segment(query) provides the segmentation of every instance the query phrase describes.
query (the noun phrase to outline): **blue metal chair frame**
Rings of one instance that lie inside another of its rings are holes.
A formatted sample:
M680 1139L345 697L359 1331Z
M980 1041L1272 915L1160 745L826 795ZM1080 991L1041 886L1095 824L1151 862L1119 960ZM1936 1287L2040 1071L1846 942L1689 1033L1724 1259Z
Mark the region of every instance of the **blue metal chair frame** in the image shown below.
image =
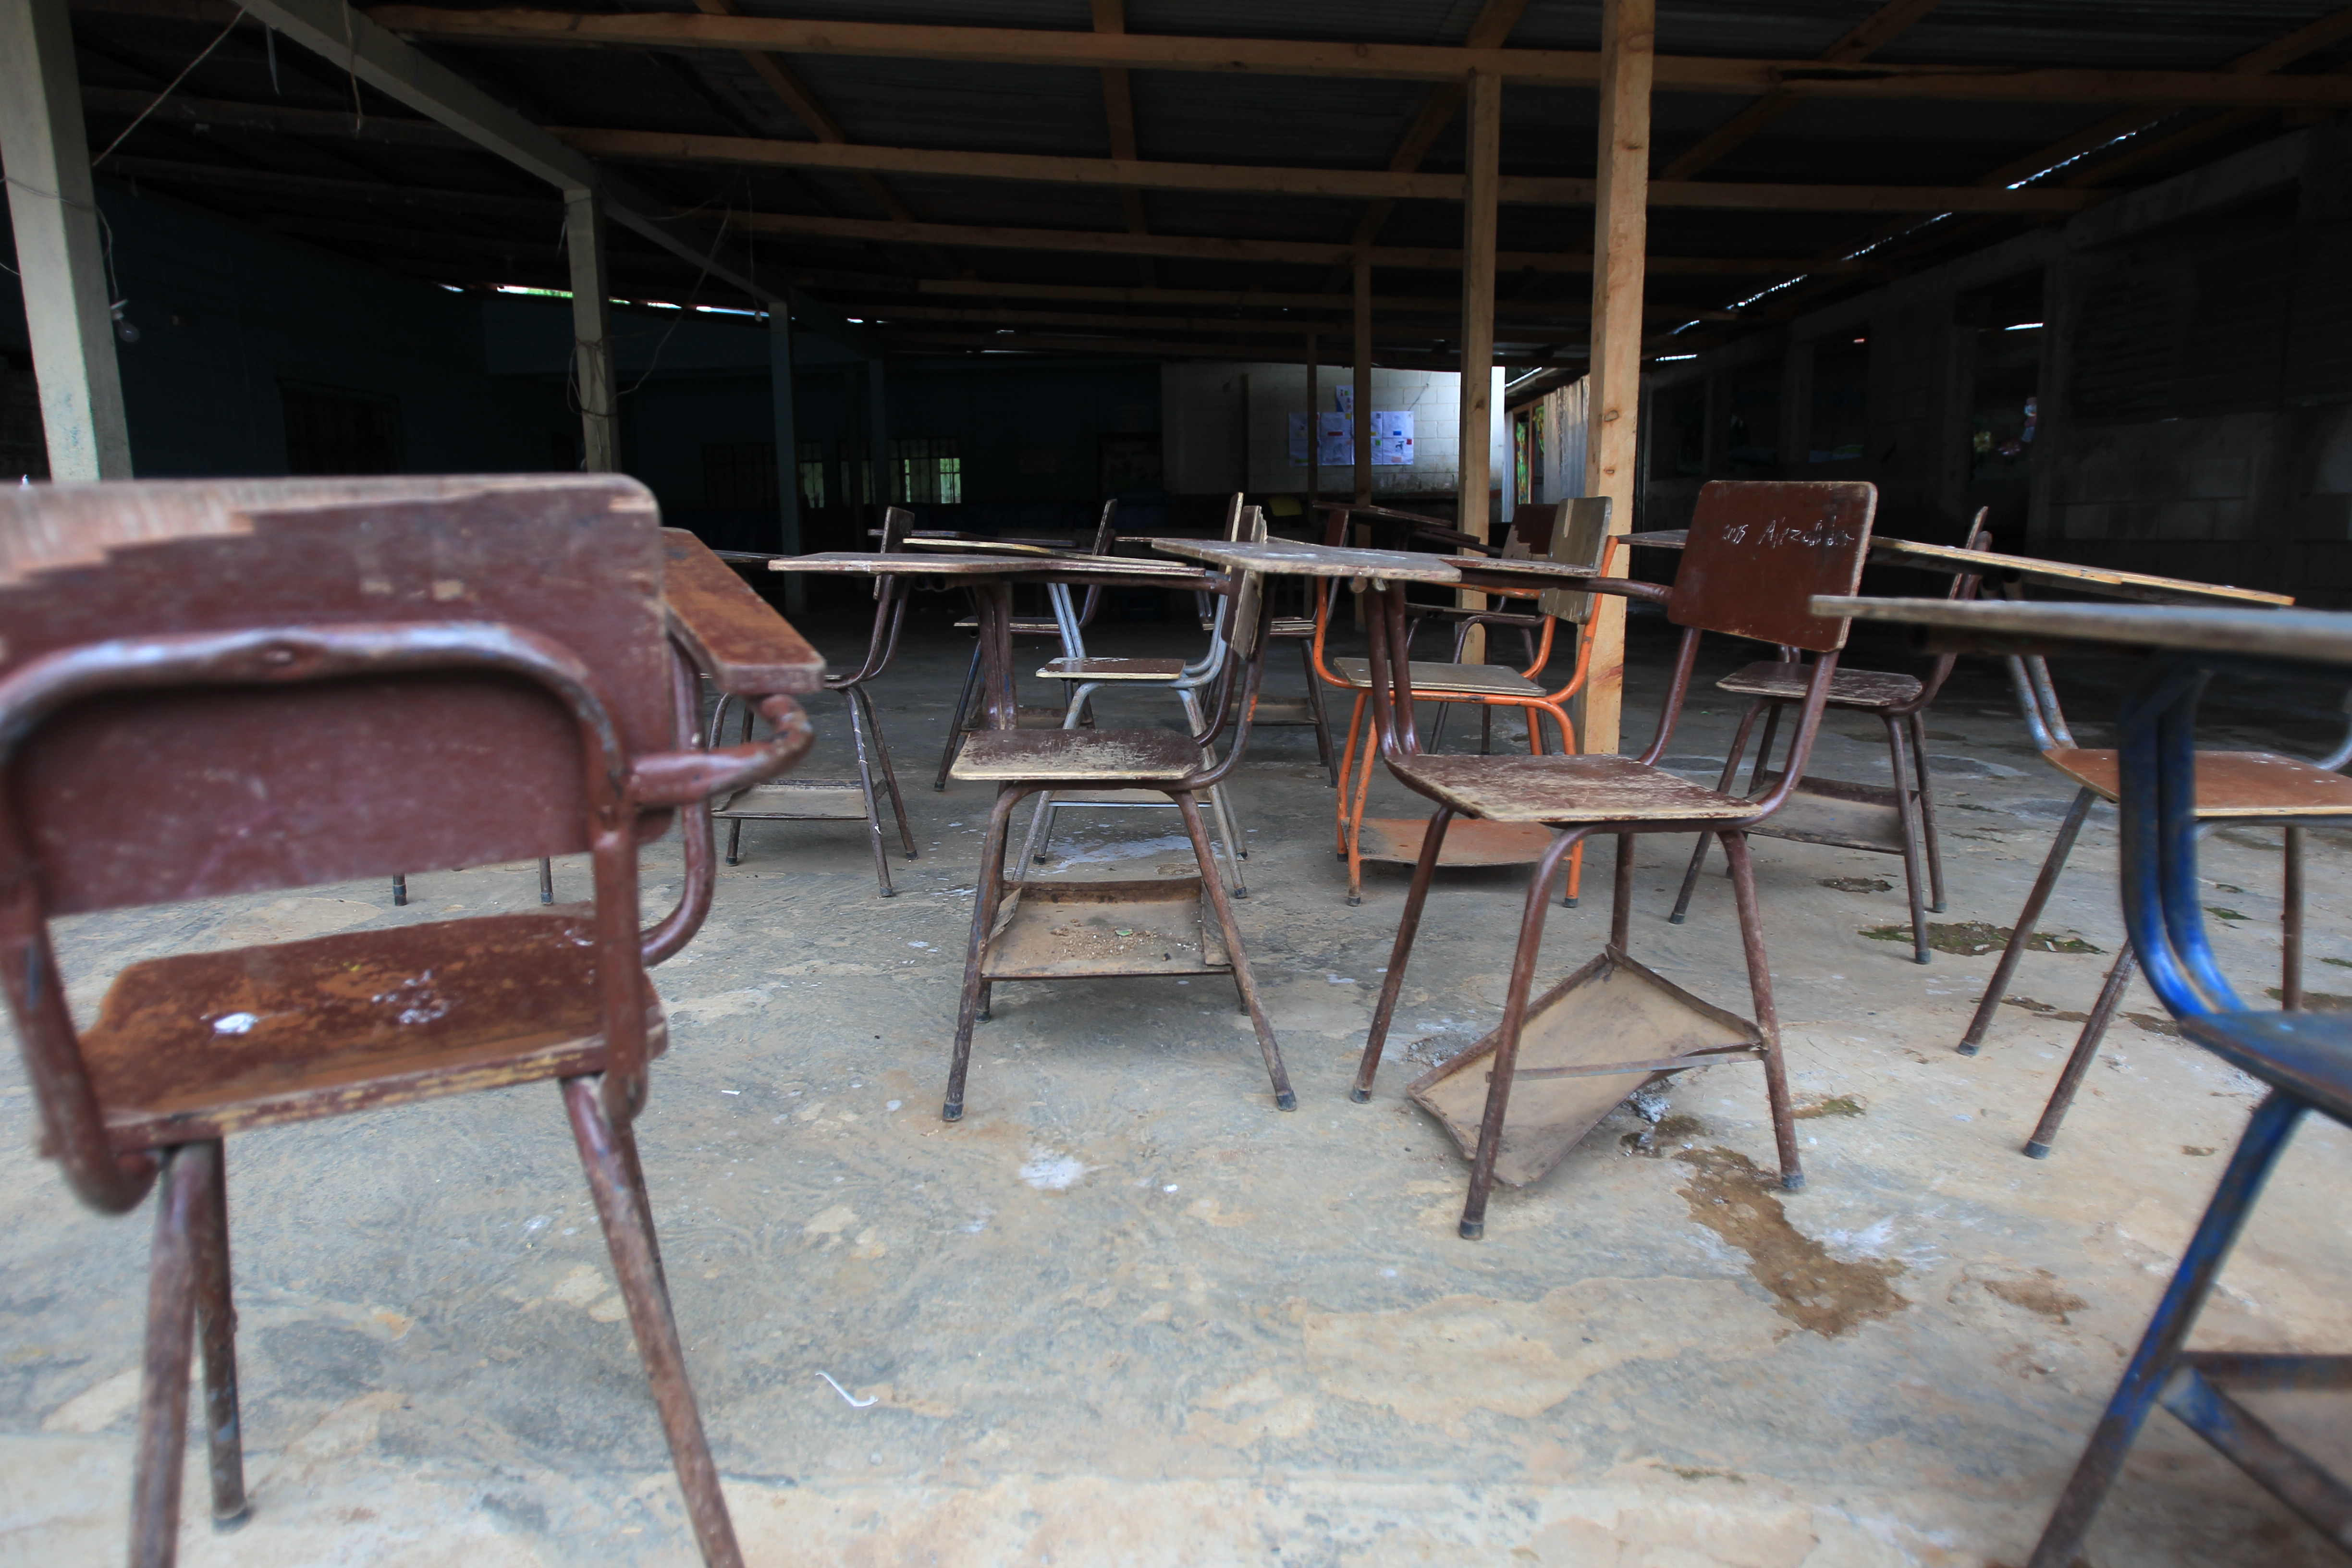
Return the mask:
M2121 717L2120 795L2123 893L2126 921L2146 977L2193 1041L2272 1088L2252 1117L2179 1267L2038 1542L2029 1568L2068 1568L2152 1405L2159 1403L2340 1546L2352 1548L2352 1487L2296 1449L2226 1390L2352 1388L2352 1356L2196 1352L2184 1348L2189 1332L2273 1167L2305 1111L2314 1110L2352 1126L2352 1016L2246 1009L2223 976L2206 937L2197 879L2193 731L2197 701L2210 673L2226 668L2273 674L2283 667L2206 654L2163 657L2126 703Z

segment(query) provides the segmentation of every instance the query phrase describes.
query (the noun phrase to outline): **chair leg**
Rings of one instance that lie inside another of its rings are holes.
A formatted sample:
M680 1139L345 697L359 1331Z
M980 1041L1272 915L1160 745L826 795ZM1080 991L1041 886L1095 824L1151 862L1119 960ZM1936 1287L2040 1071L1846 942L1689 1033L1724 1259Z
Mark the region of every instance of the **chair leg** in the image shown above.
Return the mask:
M982 850L972 927L970 935L949 1084L942 1110L943 1121L955 1121L961 1118L972 1035L978 1019L984 1014L986 987L982 973L985 943L997 918L1004 887L1003 865L1008 840L1010 817L1026 791L1020 785L1004 785L992 805Z
M1427 738L1426 750L1431 755L1442 752L1443 738L1448 719L1454 704L1441 700L1435 703L1436 712Z
M890 879L887 853L882 826L863 707L854 688L845 693L870 846L877 869L879 895L887 899L896 895Z
M918 858L916 842L896 777L888 748L878 721L878 715L868 695L861 685L851 689L856 701L862 705L870 742L898 829L906 859Z
M1219 825L1219 834L1224 847L1227 869L1230 874L1232 897L1247 898L1248 894L1239 861L1246 857L1236 824L1222 785L1207 791L1211 809ZM1193 692L1180 689L1180 701L1189 723L1197 733L1206 719ZM1202 766L1214 766L1214 754L1209 746L1202 746ZM1213 872L1214 864L1212 860L1203 870Z
M218 1172L217 1143L184 1145L168 1152L156 1205L133 1484L130 1561L133 1568L168 1568L175 1561L194 1332L205 1267L204 1246Z
M1492 723L1494 710L1493 704L1481 702L1479 706L1481 714L1480 723L1481 731L1480 754L1492 754Z
M249 1515L242 1462L241 1421L235 1344L236 1328L226 1186L225 1151L219 1142L192 1146L213 1164L209 1198L199 1239L196 1281L196 1319L205 1386L205 1411L215 1529L228 1530L242 1524Z
M1909 750L1902 721L1891 718L1885 720L1889 748L1891 773L1902 841L1902 858L1914 939L1914 960L1918 965L1931 963L1933 954L1928 941L1918 845L1920 829L1910 784Z
M1307 685L1308 711L1317 743L1318 759L1328 773L1331 785L1336 789L1339 775L1322 691L1322 684L1315 670L1310 642L1303 639L1297 639Z
M976 642L961 695L950 719L934 785L935 791L944 791L951 765L959 749L965 727L965 721L982 674L983 651Z
M554 900L552 879L551 859L543 857L539 863L539 882L540 902L544 906L552 904Z
M2303 979L2305 931L2305 828L2290 824L2284 827L2284 881L2283 892L2283 919L2282 1009L2291 1013L2304 1010Z
M394 875L391 879L392 903L394 908L405 907L408 901L405 875Z
M1338 793L1335 815L1335 855L1344 861L1348 857L1349 839L1348 828L1349 790L1353 780L1360 739L1370 744L1377 744L1364 735L1367 693L1360 691L1355 695L1339 778L1334 784Z
M1968 1028L1957 1047L1960 1055L1978 1055L1999 1006L2006 995L2032 932L2085 821L2095 795L2086 787L2078 792L2053 843L2042 868Z
M2024 1152L2032 1158L2047 1158L2056 1135L2126 993L2135 968L2135 952L2127 941L2103 983L2103 988L2084 1024L2067 1062Z
M2139 1427L2172 1372L2194 1323L2272 1168L2306 1107L2284 1090L2273 1090L2255 1111L2147 1329L2055 1506L2027 1568L2069 1568L2102 1502L2118 1475Z
M647 1197L635 1162L623 1153L622 1136L605 1118L596 1079L583 1077L562 1079L563 1097L608 1247L609 1254L668 1441L677 1478L702 1557L715 1568L740 1568L741 1559L688 1375L656 1249Z
M1585 830L1570 829L1557 837L1539 861L1526 899L1503 1016L1496 1033L1496 1045L1490 1059L1491 1074L1464 1212L1458 1224L1458 1233L1464 1239L1480 1239L1516 1068L1516 1062L1548 909L1549 883L1566 857L1582 837Z
M1297 1102L1271 1025L1263 1009L1246 954L1227 893L1217 879L1202 817L1191 792L1172 795L1182 818L1232 961L1234 977L1256 1034L1278 1108L1285 1110L1294 1110Z
M1746 834L1727 830L1720 835L1730 867L1756 1023L1764 1043L1763 1062L1783 1189L1796 1192L1804 1183L1787 1084L1769 965Z
M1756 718L1760 709L1770 708L1764 738L1765 753L1769 753L1773 726L1779 712L1778 706L1759 700L1751 703L1739 726L1718 781L1717 793L1730 793ZM1683 923L1710 847L1710 834L1698 833L1691 858L1668 921L1675 925Z
M735 866L740 864L740 846L744 829L744 819L736 816L729 822L728 842L724 858L727 865ZM713 744L718 744L723 737L723 731L731 698L722 698L712 721ZM740 741L747 744L751 737L752 713L749 702L742 705L742 720Z
M1342 801L1345 816L1343 839L1349 871L1348 904L1352 907L1361 904L1361 825L1379 749L1375 737L1368 732L1358 761L1358 770L1351 799Z
M1454 811L1442 805L1429 820L1391 952L1391 957L1349 1098L1358 1104L1368 1101L1394 1014L1418 926Z
M1611 945L1622 952L1630 952L1630 928L1636 834L1620 833L1617 837L1616 855L1612 871L1612 897Z
M1761 786L1769 770L1782 704L1776 702L1765 703L1759 700L1759 705L1767 707L1766 721L1748 785L1748 793L1753 795Z
M1908 717L1913 771L1916 783L1920 835L1928 869L1930 894L1928 905L1929 912L1947 912L1948 904L1931 772L1926 750L1926 735L1923 716L1916 712Z

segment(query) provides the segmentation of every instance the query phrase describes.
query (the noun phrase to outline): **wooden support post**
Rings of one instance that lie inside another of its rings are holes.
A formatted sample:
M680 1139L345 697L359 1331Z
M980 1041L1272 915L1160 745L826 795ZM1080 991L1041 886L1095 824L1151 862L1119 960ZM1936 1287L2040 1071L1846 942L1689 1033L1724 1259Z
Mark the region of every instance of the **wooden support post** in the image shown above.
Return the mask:
M1601 59L1585 495L1612 497L1612 532L1632 531L1640 480L1637 463L1651 95L1654 42L1654 0L1603 0ZM1618 752L1623 670L1624 600L1598 595L1586 633L1594 640L1587 683L1574 717L1580 748L1587 752Z
M1776 425L1776 456L1781 479L1799 481L1811 477L1811 455L1813 446L1812 414L1817 350L1814 342L1790 341L1784 353Z
M776 454L779 512L778 552L790 556L804 552L801 529L794 374L789 309L779 303L769 311L772 425ZM798 573L784 574L786 614L797 616L805 611L805 575Z
M884 361L877 355L866 363L866 415L871 480L872 528L883 527L884 511L898 498L893 495L894 468L889 458L889 436L887 415L887 395Z
M67 0L0 0L0 162L5 162L14 237L52 480L78 481L131 478L131 453Z
M1310 540L1319 541L1319 534L1315 531L1317 519L1314 509L1319 491L1319 389L1318 336L1309 333L1306 340L1307 377L1306 391L1307 434L1307 511Z
M1354 501L1360 505L1370 505L1372 494L1370 422L1371 380L1371 271L1370 258L1360 255L1353 266L1354 310L1354 357L1352 388L1352 428L1355 473Z
M1488 510L1495 420L1499 413L1493 405L1494 315L1502 79L1496 75L1473 71L1465 82L1465 163L1463 241L1462 310L1457 435L1457 529L1485 542L1489 536ZM1465 662L1484 662L1485 627L1472 627L1462 652ZM1456 602L1466 609L1484 609L1485 595L1462 589Z
M599 198L592 189L574 187L564 190L566 244L570 266L574 333L574 393L582 416L586 471L616 473L621 468L614 364L610 326L609 288L604 240L604 217Z

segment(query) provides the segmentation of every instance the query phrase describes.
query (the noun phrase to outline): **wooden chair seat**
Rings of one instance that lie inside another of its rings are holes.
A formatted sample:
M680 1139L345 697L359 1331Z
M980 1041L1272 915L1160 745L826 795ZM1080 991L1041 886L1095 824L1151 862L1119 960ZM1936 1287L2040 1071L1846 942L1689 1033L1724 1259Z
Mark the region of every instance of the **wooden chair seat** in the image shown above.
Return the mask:
M1049 661L1035 672L1041 679L1076 679L1103 682L1133 681L1167 681L1181 678L1188 668L1182 660L1172 658L1063 658Z
M600 1072L604 1060L591 906L585 905L334 935L285 944L166 956L129 966L110 986L83 1047L111 1142L120 1152L169 1146L263 1127L511 1084ZM648 1005L649 1056L667 1046L658 1002Z
M1832 675L1827 700L1828 707L1873 711L1898 710L1918 700L1924 689L1921 681L1908 675L1840 668ZM1804 699L1810 677L1809 665L1759 660L1717 681L1717 689L1727 693L1793 701Z
M1547 694L1544 687L1507 666L1414 661L1410 667L1409 681L1417 697L1435 697L1446 694L1486 696L1542 697ZM1368 689L1370 683L1369 661L1363 658L1340 658L1330 661L1333 670L1350 689Z
M2263 818L2352 816L2352 778L2296 758L2268 752L2199 751L2196 754L2196 818L2202 819L2231 817ZM2112 750L2056 748L2042 753L2060 773L2112 804L2118 798L2118 753Z
M1402 782L1458 812L1494 822L1556 825L1608 822L1738 820L1758 816L1755 804L1615 754L1495 756L1491 755L1411 754L1388 759Z
M951 777L1003 784L1034 781L1120 779L1139 784L1180 781L1201 771L1204 764L1199 742L1173 731L978 731L968 734L951 769Z

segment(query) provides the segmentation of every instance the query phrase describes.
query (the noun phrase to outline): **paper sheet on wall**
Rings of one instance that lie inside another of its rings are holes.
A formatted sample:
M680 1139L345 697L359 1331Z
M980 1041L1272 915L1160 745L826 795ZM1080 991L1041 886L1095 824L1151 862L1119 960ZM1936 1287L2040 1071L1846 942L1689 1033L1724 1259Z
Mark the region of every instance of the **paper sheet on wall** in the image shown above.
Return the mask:
M1319 463L1324 466L1350 466L1355 461L1353 421L1347 414L1326 412L1317 416Z
M1413 465L1414 416L1411 411L1376 411L1372 413L1372 466L1410 466Z
M1352 420L1345 414L1327 412L1313 416L1318 447L1317 461L1323 466L1347 466L1354 463ZM1291 466L1303 467L1307 464L1308 414L1295 413L1288 416L1288 456Z

